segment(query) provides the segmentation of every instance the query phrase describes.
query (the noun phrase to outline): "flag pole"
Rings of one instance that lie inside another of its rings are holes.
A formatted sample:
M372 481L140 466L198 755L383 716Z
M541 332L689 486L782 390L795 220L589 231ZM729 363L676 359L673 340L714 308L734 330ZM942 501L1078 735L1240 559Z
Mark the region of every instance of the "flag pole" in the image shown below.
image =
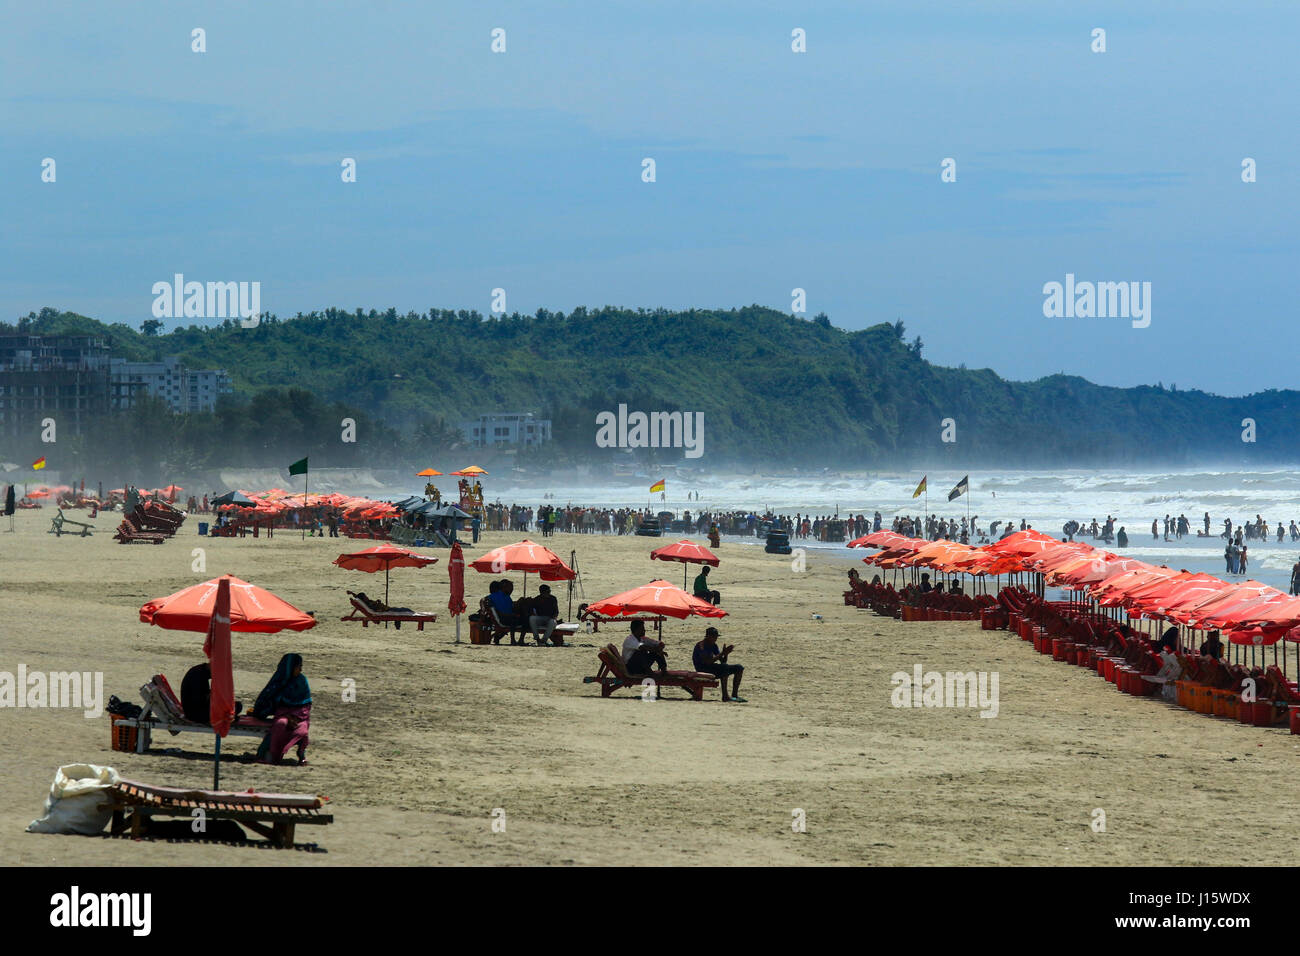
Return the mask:
M302 523L302 537L305 542L306 535L306 520L305 522L307 507L308 484L309 476L309 467L304 468L304 506L303 504L304 520Z

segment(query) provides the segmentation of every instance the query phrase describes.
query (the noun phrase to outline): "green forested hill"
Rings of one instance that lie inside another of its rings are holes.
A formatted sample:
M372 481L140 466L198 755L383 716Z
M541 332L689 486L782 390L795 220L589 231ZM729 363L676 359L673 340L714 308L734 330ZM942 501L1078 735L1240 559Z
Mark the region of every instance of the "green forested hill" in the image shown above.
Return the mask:
M219 416L224 453L235 463L260 465L265 450L320 434L336 434L339 413L361 413L372 439L364 450L418 460L455 442L454 424L481 411L532 411L555 422L552 458L595 456L595 415L625 402L631 410L704 412L706 462L787 465L893 466L930 462L957 466L1144 465L1275 463L1292 460L1298 393L1272 391L1237 399L1149 386L1127 389L1097 386L1075 376L1055 376L1032 382L1007 381L991 371L935 367L924 360L920 341L907 343L902 322L848 333L821 316L811 321L753 306L734 310L649 311L608 308L485 318L477 313L438 311L423 314L332 310L285 319L269 318L252 330L231 321L216 327L189 326L154 334L51 309L18 321L17 329L42 333L92 333L110 336L115 354L143 360L177 353L190 367L225 367L235 383L237 400ZM206 422L187 423L195 450L182 453L187 461L213 440ZM337 464L355 464L363 450L333 449ZM1243 417L1257 421L1257 443L1241 441ZM956 442L941 442L941 422L955 421ZM259 424L256 443L246 433L252 420ZM109 430L133 427L125 420L106 426Z

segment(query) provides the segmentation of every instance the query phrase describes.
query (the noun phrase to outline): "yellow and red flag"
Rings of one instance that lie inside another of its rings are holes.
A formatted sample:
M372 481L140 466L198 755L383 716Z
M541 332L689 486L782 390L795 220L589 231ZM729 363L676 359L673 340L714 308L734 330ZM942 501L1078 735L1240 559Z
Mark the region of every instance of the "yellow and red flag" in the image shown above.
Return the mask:
M660 492L664 492L666 480L665 479L661 479L649 488L650 493Z
M32 468L35 470L40 470L45 468L46 462L45 457L41 457L33 463Z
M913 499L920 496L927 491L927 476L923 476L920 482L916 488L912 496Z

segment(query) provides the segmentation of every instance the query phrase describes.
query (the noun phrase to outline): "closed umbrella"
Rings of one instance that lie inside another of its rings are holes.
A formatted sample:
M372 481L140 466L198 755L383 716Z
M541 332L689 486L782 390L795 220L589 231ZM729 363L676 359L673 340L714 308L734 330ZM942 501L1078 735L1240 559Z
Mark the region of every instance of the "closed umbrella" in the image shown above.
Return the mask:
M218 579L218 588L203 651L209 660L211 675L210 722L216 735L214 759L214 790L219 788L219 767L221 739L227 735L235 715L235 700L231 643L230 592L230 578L224 577Z
M467 607L464 597L464 558L463 551L459 542L455 541L452 545L449 561L449 577L450 591L448 609L456 621L456 643L460 643L460 617Z

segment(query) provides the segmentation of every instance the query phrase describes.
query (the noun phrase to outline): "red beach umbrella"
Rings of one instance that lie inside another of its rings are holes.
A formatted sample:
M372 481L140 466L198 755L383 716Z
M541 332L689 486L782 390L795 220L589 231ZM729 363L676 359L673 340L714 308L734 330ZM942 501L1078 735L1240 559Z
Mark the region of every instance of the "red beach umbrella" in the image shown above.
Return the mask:
M640 614L663 615L685 620L689 615L716 618L726 616L726 612L708 602L694 597L682 589L663 580L656 580L648 584L590 604L589 611L608 616L630 616Z
M305 631L317 625L317 620L272 593L231 575L224 576L191 586L166 597L152 600L141 607L139 614L141 622L169 629L205 632L209 630L220 581L226 579L229 583L231 628L233 632L252 633L275 633L282 630Z
M437 561L436 557L421 555L390 544L384 544L357 552L339 555L333 563L340 568L374 573L380 570L385 570L385 602L387 605L389 592L389 572L392 567L424 567Z
M459 541L455 541L452 546L449 563L450 596L448 606L449 612L454 616L462 614L468 608L464 599L464 572L465 564L463 550Z
M650 556L652 560L675 561L683 564L684 581L683 589L686 585L687 571L685 565L691 563L709 565L715 567L719 566L721 560L704 546L687 540L682 540L676 543L653 550Z
M525 539L515 544L494 549L486 553L470 565L475 570L482 573L501 573L505 571L525 571L525 591L527 582L526 573L538 573L543 581L562 581L574 579L577 574L549 549L530 540Z

